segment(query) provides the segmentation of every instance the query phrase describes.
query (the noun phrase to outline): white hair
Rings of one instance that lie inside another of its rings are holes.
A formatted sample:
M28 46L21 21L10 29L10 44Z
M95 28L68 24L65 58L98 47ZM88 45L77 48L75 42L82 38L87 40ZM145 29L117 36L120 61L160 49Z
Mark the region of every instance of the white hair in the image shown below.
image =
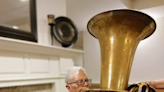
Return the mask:
M75 66L70 68L69 68L68 72L65 77L65 83L67 84L69 80L70 78L71 80L71 76L72 74L81 70L87 75L87 74L84 68L83 68L79 66Z

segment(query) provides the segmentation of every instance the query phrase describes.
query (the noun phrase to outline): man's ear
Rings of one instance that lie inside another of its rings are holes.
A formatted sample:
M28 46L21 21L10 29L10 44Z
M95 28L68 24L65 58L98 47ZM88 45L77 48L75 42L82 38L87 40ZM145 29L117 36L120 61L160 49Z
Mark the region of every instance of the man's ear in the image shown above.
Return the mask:
M66 87L70 92L70 87L67 83Z

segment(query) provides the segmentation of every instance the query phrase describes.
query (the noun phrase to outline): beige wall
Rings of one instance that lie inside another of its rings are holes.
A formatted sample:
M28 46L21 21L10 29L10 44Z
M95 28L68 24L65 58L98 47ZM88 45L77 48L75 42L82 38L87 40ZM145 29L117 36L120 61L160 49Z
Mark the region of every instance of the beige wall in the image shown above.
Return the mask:
M100 75L100 63L101 65L100 60L100 48L98 40L90 35L88 32L89 31L84 31L83 39L84 43L83 41L84 46L83 44L84 52L84 67L86 70L88 74L89 78L93 79L92 80L92 82L99 83Z
M132 0L120 0L124 5L131 9L132 7Z
M142 81L151 80L159 79L164 78L164 72L163 74L164 66L164 57L163 59L164 53L164 40L163 42L164 37L163 35L164 33L163 28L164 30L164 25L163 27L164 21L164 17L162 18L155 19L157 26L157 28L154 34L148 38L140 42L139 46L138 46L134 60L132 69L130 78L130 82Z
M132 2L131 3L132 5L131 5L133 9L139 9L140 11L141 9L152 8L152 7L162 6L164 4L164 0L132 0ZM122 1L122 0L121 0ZM124 0L123 1L124 1Z

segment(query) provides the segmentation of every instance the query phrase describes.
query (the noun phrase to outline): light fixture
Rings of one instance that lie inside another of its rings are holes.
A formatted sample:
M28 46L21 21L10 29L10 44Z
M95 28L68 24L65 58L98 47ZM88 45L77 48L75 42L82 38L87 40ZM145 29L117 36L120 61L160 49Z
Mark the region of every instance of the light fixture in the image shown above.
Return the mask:
M19 29L19 27L17 26L12 26L13 29Z

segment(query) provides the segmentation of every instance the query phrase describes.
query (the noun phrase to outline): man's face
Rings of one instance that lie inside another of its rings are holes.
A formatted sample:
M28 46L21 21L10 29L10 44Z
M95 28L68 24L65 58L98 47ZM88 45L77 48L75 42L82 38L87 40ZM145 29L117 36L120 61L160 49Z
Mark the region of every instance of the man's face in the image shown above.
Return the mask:
M69 91L70 92L82 92L82 91L84 87L88 87L91 86L87 83L83 83L85 84L80 86L76 83L72 83L74 84L67 84L66 87ZM81 70L78 72L73 73L71 77L73 78L69 80L68 83L76 82L77 81L84 80L88 79L87 75L82 71Z

